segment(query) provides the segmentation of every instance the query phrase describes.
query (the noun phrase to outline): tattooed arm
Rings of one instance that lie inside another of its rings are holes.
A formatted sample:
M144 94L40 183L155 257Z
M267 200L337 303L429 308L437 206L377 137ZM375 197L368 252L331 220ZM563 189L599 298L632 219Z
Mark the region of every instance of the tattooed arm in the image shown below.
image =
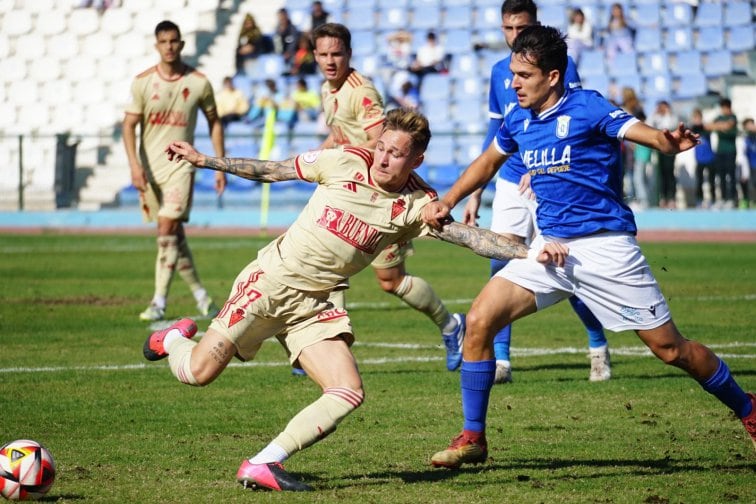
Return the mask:
M513 241L501 235L486 229L470 226L455 222L449 222L440 229L434 230L432 235L444 241L468 248L480 256L502 260L507 260L515 258L523 258L527 256L528 249L526 245Z
M455 222L448 222L440 229L433 230L432 236L447 242L468 248L480 256L502 260L507 260L515 258L526 258L528 254L528 247L524 244L513 241L499 234L492 231ZM556 242L547 242L536 257L537 261L543 264L552 263L560 268L564 266L569 250L566 245Z
M294 158L282 161L267 161L245 158L209 157L196 151L189 143L181 141L175 141L170 143L166 150L169 160L174 161L184 160L197 167L205 167L218 171L232 174L247 179L264 182L273 182L298 179L294 163Z

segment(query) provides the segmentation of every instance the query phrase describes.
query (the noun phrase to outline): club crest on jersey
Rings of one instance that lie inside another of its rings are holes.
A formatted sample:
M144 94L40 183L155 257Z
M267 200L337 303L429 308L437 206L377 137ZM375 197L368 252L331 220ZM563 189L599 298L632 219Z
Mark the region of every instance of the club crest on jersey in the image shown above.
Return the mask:
M504 80L505 88L505 89L509 89L509 88L511 84L511 80L508 78Z
M190 90L186 87L185 86L182 90L182 95L185 102L188 98L190 93Z
M315 162L318 158L320 154L321 150L316 150L314 151L309 151L305 152L302 156L302 160L306 163L311 164Z
M392 220L402 213L406 207L406 202L402 199L397 199L392 203L391 218Z
M569 132L569 124L572 117L565 115L557 117L556 136L559 138L564 138L568 136Z

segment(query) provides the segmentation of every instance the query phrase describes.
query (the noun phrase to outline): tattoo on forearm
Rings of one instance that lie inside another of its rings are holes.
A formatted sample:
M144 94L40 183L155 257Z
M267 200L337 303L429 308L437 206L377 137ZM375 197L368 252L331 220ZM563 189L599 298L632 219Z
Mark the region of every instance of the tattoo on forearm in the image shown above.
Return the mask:
M272 182L297 179L293 158L283 161L268 161L244 158L212 157L207 157L205 164L207 168L232 174L247 179L264 182Z
M436 231L436 236L445 241L469 248L477 254L485 257L503 260L508 260L514 258L523 258L527 257L528 248L523 244L515 242L489 230L468 226L454 221L444 226L440 231Z

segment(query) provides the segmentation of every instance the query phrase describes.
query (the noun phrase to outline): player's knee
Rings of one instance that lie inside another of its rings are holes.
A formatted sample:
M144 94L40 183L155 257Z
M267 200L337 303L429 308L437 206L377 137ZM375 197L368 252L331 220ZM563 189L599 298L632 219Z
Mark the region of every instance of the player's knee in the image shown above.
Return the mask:
M472 308L466 316L466 322L465 345L472 345L481 348L487 345L487 334L491 332L491 321L476 309Z

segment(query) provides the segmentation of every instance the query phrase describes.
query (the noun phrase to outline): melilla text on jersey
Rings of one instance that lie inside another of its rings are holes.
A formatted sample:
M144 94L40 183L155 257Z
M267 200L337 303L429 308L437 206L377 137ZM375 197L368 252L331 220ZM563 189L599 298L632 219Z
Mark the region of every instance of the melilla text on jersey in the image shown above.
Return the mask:
M521 156L524 163L530 172L531 176L565 172L570 171L571 155L571 146L567 145L562 148L561 153L557 152L560 146L555 146L550 148L538 149L529 149L524 151Z

